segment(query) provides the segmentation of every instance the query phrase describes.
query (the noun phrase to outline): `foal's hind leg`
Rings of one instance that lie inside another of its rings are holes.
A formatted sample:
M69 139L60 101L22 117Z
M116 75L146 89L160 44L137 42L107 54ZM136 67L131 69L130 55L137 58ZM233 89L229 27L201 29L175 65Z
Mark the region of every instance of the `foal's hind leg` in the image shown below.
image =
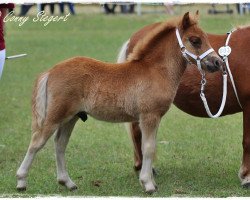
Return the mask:
M77 189L77 187L75 183L71 180L66 169L65 158L65 153L66 147L68 143L70 136L75 124L78 119L78 117L74 117L74 118L65 124L60 127L57 132L55 138L55 148L56 152L57 170L57 179L60 184L65 185L68 189L72 190Z
M26 190L26 178L31 165L34 158L36 154L45 144L50 137L56 130L58 127L58 125L52 124L47 123L49 124L44 123L46 124L42 127L44 128L38 128L33 132L30 144L28 150L22 163L18 170L16 175L17 177L17 189L21 191L22 190Z
M140 181L144 188L145 188L146 192L152 193L156 190L156 186L153 175L152 170L153 159L154 159L156 147L156 136L158 127L160 122L160 118L158 115L148 114L143 116L142 116L140 120L140 125L142 132L142 152L143 156L142 167L140 174Z

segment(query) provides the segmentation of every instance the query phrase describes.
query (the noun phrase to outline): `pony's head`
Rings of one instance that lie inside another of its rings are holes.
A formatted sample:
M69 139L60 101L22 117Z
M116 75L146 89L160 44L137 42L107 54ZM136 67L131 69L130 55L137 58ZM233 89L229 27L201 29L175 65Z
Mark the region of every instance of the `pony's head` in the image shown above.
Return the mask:
M204 70L209 72L213 72L217 71L222 68L223 62L221 58L213 50L208 40L206 33L202 31L200 27L198 25L198 18L199 14L197 10L195 17L191 17L188 12L184 15L178 26L178 30L180 31L180 39L181 41L179 42L181 50L183 53L184 57L192 63L198 65L197 61L201 63L200 67ZM181 43L182 42L182 46L182 48L180 43ZM196 59L195 56L197 56L197 60Z

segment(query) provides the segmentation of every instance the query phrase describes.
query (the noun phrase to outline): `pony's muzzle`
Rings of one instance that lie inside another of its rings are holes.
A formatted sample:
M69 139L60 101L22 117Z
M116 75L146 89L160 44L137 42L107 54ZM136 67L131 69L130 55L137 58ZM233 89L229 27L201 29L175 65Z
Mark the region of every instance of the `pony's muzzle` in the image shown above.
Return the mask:
M216 56L208 56L207 60L206 58L204 62L204 63L207 70L207 71L212 73L217 71L221 70L223 66L223 62L222 59Z

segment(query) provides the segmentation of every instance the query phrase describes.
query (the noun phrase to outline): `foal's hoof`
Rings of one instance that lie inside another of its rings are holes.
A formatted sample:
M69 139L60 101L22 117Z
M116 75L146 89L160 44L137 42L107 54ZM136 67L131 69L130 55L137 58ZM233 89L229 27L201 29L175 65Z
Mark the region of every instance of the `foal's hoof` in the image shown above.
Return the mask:
M245 189L250 189L250 182L246 183L241 186Z
M18 178L17 183L16 189L19 191L26 191L27 185L25 179L19 179Z
M146 191L146 194L151 195L153 194L158 190L154 189L156 190L152 190Z
M141 184L147 194L152 194L157 191L157 187L154 183L153 185L153 182L143 183L141 180L140 182Z
M20 192L26 191L27 188L25 187L17 187L16 189Z
M75 185L69 188L70 191L74 191L78 189L79 188Z
M146 194L147 194L151 195L157 191L157 186L156 188L152 188L148 189L145 190Z
M158 189L156 185L154 189L153 188L145 191L147 194L151 195L156 192L157 192Z
M67 182L62 180L58 180L58 182L59 184L64 186L68 188L70 191L74 191L74 190L78 189L77 185L75 184L71 181L67 181Z

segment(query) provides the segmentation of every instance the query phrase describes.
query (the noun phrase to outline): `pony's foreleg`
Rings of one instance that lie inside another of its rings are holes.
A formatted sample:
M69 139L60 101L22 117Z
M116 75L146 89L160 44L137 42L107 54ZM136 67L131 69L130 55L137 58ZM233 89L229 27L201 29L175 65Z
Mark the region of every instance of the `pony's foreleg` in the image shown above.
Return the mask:
M68 189L72 190L77 189L77 185L71 180L66 169L65 158L65 152L70 136L75 124L78 119L78 117L74 117L74 118L59 128L57 132L54 140L55 142L56 160L57 162L57 179L60 184L65 185Z
M48 125L44 125L43 128L40 128L34 131L32 135L31 141L27 152L23 161L17 172L16 177L17 175L17 189L21 191L22 190L26 190L26 184L27 186L26 179L27 176L33 160L36 154L45 144L50 137L56 130L59 127L56 125L52 125L46 124Z
M242 141L243 149L243 155L242 162L239 173L239 177L241 181L242 186L245 187L250 188L250 104L246 105L244 105L243 112L243 143Z
M142 167L140 174L140 182L145 189L145 191L149 193L153 193L156 189L156 185L154 179L152 171L153 160L155 155L156 145L156 139L157 131L160 121L160 116L156 115L149 114L141 117L140 121L140 125L142 132L142 152L143 156Z

